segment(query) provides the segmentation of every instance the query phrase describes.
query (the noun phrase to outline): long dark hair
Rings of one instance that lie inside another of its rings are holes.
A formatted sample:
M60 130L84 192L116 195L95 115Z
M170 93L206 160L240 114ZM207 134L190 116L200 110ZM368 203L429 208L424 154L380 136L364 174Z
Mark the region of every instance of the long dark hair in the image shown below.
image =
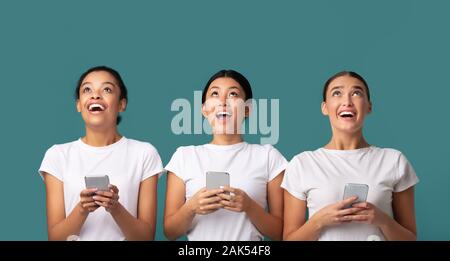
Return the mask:
M75 96L76 100L78 100L80 96L80 88L82 83L86 76L92 72L100 71L104 71L107 72L113 76L117 82L119 86L120 90L120 96L119 100L120 100L124 99L128 101L128 93L127 88L122 79L119 73L115 70L109 67L105 66L96 66L91 68L90 68L81 75L77 83L77 85L75 91ZM120 114L117 118L116 124L118 125L121 121L121 117Z

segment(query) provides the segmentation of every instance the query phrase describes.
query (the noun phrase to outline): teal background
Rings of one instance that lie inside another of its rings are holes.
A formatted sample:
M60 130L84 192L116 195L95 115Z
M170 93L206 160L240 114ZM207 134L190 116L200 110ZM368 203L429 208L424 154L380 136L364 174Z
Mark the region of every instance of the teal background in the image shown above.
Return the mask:
M0 240L46 240L45 189L37 170L45 152L51 145L75 140L84 134L83 122L75 109L73 94L77 77L90 66L105 64L117 69L122 75L129 89L129 105L119 129L127 137L152 142L166 164L177 146L209 142L208 135L173 135L170 128L172 117L177 113L170 110L171 102L178 97L193 100L193 90L201 90L209 77L219 69L233 68L242 72L251 81L256 98L280 98L280 139L276 147L289 159L304 150L312 150L325 144L331 135L328 120L320 114L321 91L324 81L335 72L345 69L357 71L366 78L371 88L374 112L366 121L365 134L370 143L382 147L392 147L403 151L413 165L421 180L416 189L416 209L419 240L450 240L450 214L449 105L450 89L448 85L450 2L442 1L197 1L0 1L0 77L2 114L0 131L1 191ZM165 190L165 178L160 178L157 239L166 240L161 230ZM247 142L259 142L259 135L248 135Z

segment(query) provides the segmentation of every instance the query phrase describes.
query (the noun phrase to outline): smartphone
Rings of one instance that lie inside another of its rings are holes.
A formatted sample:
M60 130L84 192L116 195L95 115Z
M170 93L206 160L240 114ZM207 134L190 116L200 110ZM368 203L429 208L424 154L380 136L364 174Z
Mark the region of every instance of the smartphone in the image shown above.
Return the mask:
M209 171L207 171L206 174L206 188L209 189L216 189L221 187L222 186L230 186L230 180L229 173L225 172Z
M109 189L108 187L110 183L109 184L109 179L108 175L103 175L105 176L85 176L85 180L86 188L98 188L98 190L103 191L109 191Z
M365 202L367 199L368 191L369 187L367 184L347 183L345 186L343 199L345 199L349 198L353 196L357 196L358 198L353 204L361 202ZM350 205L345 207L348 208L352 206Z

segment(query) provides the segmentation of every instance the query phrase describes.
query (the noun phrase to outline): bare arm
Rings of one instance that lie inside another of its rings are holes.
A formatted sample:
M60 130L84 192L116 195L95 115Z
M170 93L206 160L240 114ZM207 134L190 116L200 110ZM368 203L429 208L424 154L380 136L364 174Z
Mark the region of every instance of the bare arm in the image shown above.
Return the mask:
M284 223L283 240L318 240L321 232L325 227L337 225L348 222L345 218L361 210L361 208L352 207L350 208L345 208L345 206L349 205L358 199L355 196L326 206L318 211L306 221L307 202L296 198L286 191L284 193L285 206L284 215Z
M168 171L167 178L166 201L164 220L164 230L165 234L170 240L174 240L181 236L186 234L190 227L193 219L197 214L202 215L206 215L214 212L223 206L219 203L221 199L216 195L224 191L221 189L216 189L208 190L205 188L200 189L192 198L187 201L185 200L186 190L184 182L174 174Z
M194 211L188 207L185 203L185 185L183 181L172 173L168 171L167 175L166 196L165 212L164 219L164 230L165 234L170 240L174 240L179 237L185 234L189 228L195 215Z
M284 171L267 184L267 189L269 212L266 212L264 208L246 194L246 192L240 189L228 187L224 187L224 191L232 193L230 194L223 193L218 195L222 198L221 202L225 209L236 212L245 212L251 221L262 234L269 237L274 240L279 240L282 238L283 216L283 193L280 186L283 178Z
M246 213L250 220L263 235L267 236L273 240L282 240L283 220L283 190L280 186L283 178L284 172L283 170L278 176L268 183L267 189L268 201L269 212L267 212L257 203L254 200L250 199L250 203Z
M285 190L284 193L284 201L285 205L284 212L284 219L283 240L317 240L320 234L321 229L320 226L313 221L309 222L306 222L306 214L307 206L306 201L300 200L291 195L290 193Z
M86 204L84 209L81 202L74 208L67 218L66 217L65 210L63 184L62 182L53 176L47 173L43 173L46 189L47 220L48 228L48 240L67 240L67 237L71 235L79 235L81 229L89 213L89 210L85 208L90 208L90 211L94 211L99 207L92 201Z
M346 216L343 219L347 221L353 221L362 223L375 225L379 227L387 240L416 240L416 227L414 205L414 188L412 187L404 191L393 194L393 200L392 205L394 214L394 218L392 218L374 205L368 202L363 202L352 205L361 209L353 215Z
M158 175L155 175L146 179L140 183L139 191L138 204L137 218L132 215L119 203L116 208L112 209L110 212L115 221L125 236L126 240L154 240L156 225L157 197L157 187Z
M379 226L385 236L387 240L416 240L416 223L415 219L414 198L414 187L411 187L406 190L398 193L393 193L393 200L392 204L393 208L394 219L388 217L384 223Z

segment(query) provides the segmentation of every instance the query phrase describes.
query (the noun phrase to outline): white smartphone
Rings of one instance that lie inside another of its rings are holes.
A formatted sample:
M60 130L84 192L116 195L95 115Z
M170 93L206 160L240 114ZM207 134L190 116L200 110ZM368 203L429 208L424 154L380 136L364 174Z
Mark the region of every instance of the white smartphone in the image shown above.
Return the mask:
M109 179L108 175L103 175L105 176L85 176L85 180L86 188L98 188L98 190L103 191L109 191L109 189L108 187L110 183L109 184Z
M206 188L209 189L216 189L221 187L222 186L230 186L230 180L229 173L225 172L209 171L207 171L206 174Z
M347 183L345 186L343 199L345 199L349 198L353 196L357 196L358 198L353 204L361 202L366 202L367 198L369 187L367 184ZM347 208L352 206L350 205L345 207L347 207Z

